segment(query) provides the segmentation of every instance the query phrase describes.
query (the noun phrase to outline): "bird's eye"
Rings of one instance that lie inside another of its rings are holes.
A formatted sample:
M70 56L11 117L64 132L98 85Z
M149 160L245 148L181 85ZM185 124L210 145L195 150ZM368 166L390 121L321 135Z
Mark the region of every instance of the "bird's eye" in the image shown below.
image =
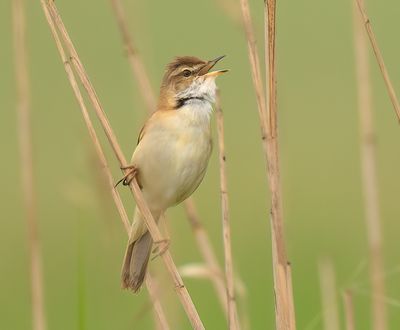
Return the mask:
M190 70L186 69L184 71L183 69L183 73L182 71L184 77L189 77L190 76L192 72Z

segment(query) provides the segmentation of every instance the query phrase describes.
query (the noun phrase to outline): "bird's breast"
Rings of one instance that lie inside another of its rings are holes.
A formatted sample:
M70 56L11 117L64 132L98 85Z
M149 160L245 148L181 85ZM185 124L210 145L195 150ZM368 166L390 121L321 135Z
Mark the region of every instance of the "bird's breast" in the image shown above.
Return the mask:
M209 115L205 113L190 113L190 110L199 111L186 106L185 109L181 109L162 117L148 128L142 139L137 147L131 161L139 168L139 178L143 187L143 191L149 204L160 204L155 208L165 208L180 202L189 196L197 187L203 179L211 152L212 147L211 140Z

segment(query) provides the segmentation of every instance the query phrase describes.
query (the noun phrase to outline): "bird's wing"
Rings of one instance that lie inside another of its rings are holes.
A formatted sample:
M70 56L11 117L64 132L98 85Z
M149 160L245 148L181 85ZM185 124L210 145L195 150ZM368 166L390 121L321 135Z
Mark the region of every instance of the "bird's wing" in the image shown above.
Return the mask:
M147 124L147 122L146 122L141 129L139 133L139 135L137 140L137 144L139 144L139 143L143 137L145 133Z
M157 112L153 112L155 113L152 113L143 126L140 131L139 134L137 142L138 145L140 141L141 141L146 132L147 128L149 127L150 123L154 117Z

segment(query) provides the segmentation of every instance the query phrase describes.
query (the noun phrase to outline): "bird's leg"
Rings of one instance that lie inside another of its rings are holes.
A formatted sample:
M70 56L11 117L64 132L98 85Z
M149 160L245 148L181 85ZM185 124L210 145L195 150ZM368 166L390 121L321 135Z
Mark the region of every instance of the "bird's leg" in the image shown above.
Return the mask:
M162 240L154 241L155 246L156 245L152 252L156 254L152 257L152 261L153 260L157 257L162 255L168 250L170 243L170 239L160 239Z
M126 166L120 167L122 168L120 169L125 171L128 170L128 172L113 186L116 187L122 182L124 186L126 186L130 184L135 176L137 175L137 171L138 171L135 165L130 165Z

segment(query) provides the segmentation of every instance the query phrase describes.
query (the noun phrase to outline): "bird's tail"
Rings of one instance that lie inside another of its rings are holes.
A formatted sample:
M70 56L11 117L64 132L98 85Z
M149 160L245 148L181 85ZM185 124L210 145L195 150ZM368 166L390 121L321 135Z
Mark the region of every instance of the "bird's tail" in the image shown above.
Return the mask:
M122 288L126 289L130 289L135 292L139 290L144 280L153 242L150 234L147 230L143 217L137 207L136 209L133 224L125 254L122 270L121 278L122 284ZM158 221L158 214L155 220Z

